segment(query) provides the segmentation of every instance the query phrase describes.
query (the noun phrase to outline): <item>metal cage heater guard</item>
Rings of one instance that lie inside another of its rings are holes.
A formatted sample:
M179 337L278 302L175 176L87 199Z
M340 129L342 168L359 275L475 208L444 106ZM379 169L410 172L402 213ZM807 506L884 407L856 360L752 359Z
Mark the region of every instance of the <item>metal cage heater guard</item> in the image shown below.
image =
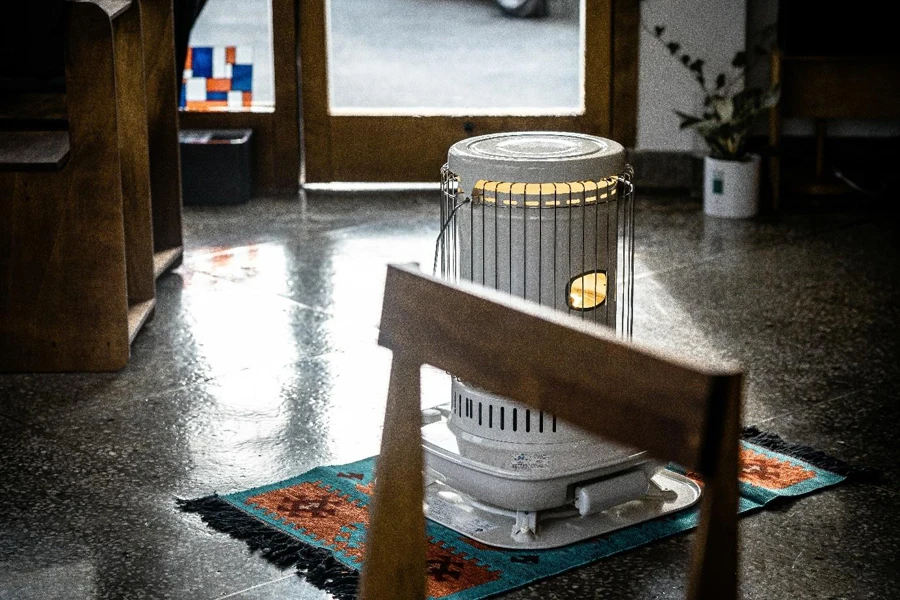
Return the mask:
M634 189L632 168L625 163L623 147L613 141L591 136L554 132L492 134L455 143L441 172L441 230L435 249L434 273L451 282L469 281L609 327L625 340L632 337L634 289ZM698 486L664 471L643 452L596 438L548 413L490 393L452 377L450 401L422 427L427 470L426 504L428 517L489 545L516 548L547 548L566 544L687 507L699 498ZM528 364L528 348L516 359Z

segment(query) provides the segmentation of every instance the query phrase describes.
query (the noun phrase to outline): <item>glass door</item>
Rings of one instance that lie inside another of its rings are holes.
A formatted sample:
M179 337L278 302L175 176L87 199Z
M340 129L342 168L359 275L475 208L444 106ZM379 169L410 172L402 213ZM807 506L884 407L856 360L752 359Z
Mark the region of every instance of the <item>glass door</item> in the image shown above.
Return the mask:
M449 145L465 137L509 130L567 130L613 137L626 144L633 143L635 114L638 0L314 0L300 3L300 44L306 181L437 181ZM512 12L537 14L513 17Z
M183 132L190 136L192 130L199 140L211 130L230 129L252 129L253 179L257 193L295 192L299 184L300 168L300 145L296 21L299 0L207 0L191 32L188 51L182 72L180 102L180 123Z
M192 29L183 74L179 107L184 112L275 112L273 60L271 0L208 0Z

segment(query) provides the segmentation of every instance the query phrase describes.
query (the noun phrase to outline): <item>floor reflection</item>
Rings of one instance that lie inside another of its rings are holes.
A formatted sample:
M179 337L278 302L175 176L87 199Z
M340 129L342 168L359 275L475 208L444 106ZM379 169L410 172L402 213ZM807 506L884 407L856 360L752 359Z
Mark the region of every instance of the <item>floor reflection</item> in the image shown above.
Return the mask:
M438 227L437 194L339 194L311 197L306 217L297 202L259 199L241 207L185 210L187 254L177 273L159 279L157 314L134 342L130 366L116 374L4 375L0 382L0 598L286 598L320 599L325 596L247 551L244 543L210 531L199 519L176 511L173 498L233 491L285 479L317 465L355 460L378 453L392 354L376 344L386 263L418 262L429 271ZM746 597L849 596L861 588L874 597L890 597L898 585L890 566L900 531L884 510L896 497L897 361L900 317L897 288L896 222L874 213L786 214L777 222L722 223L704 218L697 201L638 197L635 340L704 362L735 358L749 373L745 421L887 474L877 486L846 485L805 499L788 511L768 511L742 521L742 572ZM509 598L580 598L593 587L616 598L634 591L667 599L681 592L689 537L664 541L514 592ZM447 402L449 375L427 366L422 370L422 406ZM793 577L765 578L764 569L794 573ZM866 548L854 554L848 571L846 548Z
M418 263L424 271L429 271L433 260L434 246L438 225L436 221L432 227L422 227L412 232L385 231L381 228L346 232L333 240L329 285L331 293L329 310L338 317L349 315L360 315L363 321L376 325L380 319L387 263Z
M209 396L213 402L206 405L209 413L190 415L202 421L210 420L216 423L214 436L203 435L202 431L196 431L186 439L196 463L206 464L206 469L238 470L254 473L270 472L270 464L282 465L289 462L282 444L276 441L283 438L288 430L289 413L295 410L295 401L285 392L282 378L273 373L262 372L247 376L230 378L227 385L208 388Z
M184 295L182 301L183 309L190 315L189 328L195 343L198 356L215 372L230 372L253 365L280 364L295 362L300 356L294 330L296 323L295 307L285 303L262 302L259 297L218 279L194 275L185 278L185 288L192 292Z
M290 290L290 277L287 254L284 245L279 243L263 243L226 249L210 253L197 253L186 257L186 262L194 269L219 277L238 282L252 281L259 289L286 296Z

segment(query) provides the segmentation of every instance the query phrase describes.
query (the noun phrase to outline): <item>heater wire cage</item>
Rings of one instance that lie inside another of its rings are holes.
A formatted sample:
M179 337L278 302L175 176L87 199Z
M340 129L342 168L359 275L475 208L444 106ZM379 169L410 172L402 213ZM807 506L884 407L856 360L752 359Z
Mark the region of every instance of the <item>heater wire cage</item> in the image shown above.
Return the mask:
M591 181L563 183L509 183L478 181L468 195L461 187L459 177L445 164L441 171L441 230L436 243L434 272L449 281L468 280L571 313L613 327L622 338L631 339L633 330L634 260L634 198L633 171L629 164L620 174ZM544 297L544 290L552 290L552 298ZM560 269L569 275L561 282ZM561 261L568 261L562 269L557 268Z
M624 149L614 142L589 136L551 132L527 132L474 137L454 145L441 172L441 229L435 246L434 273L451 282L470 281L610 327L619 337L631 339L633 318L635 235L633 170L624 162ZM666 472L645 453L592 435L548 413L480 389L453 376L450 402L438 407L439 421L431 415L422 429L427 478L425 503L428 517L482 543L506 548L539 549L561 546L671 513L695 503L700 489L688 479Z

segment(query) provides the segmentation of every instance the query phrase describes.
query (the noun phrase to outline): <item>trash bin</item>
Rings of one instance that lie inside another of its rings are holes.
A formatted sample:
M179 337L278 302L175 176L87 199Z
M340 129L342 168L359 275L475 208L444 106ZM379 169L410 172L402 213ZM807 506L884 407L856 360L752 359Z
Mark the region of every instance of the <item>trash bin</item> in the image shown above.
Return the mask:
M251 149L252 129L224 129L222 130L182 130L179 135L180 142L183 204L188 205L226 205L246 203L250 199L252 192L251 165Z

